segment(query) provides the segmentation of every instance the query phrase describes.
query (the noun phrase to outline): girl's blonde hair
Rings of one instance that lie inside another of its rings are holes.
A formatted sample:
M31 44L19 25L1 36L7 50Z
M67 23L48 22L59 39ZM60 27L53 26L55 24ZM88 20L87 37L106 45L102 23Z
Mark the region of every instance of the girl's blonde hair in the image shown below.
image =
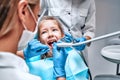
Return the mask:
M56 24L57 24L63 34L64 32L62 26L60 22L57 17L53 16L43 16L43 17L40 22L39 25L38 34L38 38L40 38L40 34L39 36L40 30L39 32L41 25L42 27L42 23L46 20L54 20Z

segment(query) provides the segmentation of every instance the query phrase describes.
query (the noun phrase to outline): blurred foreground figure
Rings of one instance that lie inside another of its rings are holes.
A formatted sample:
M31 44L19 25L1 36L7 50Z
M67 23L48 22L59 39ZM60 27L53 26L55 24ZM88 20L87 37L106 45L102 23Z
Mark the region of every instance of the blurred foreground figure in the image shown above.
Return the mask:
M27 66L24 60L16 55L16 51L17 51L19 46L20 48L22 44L25 44L33 38L37 31L37 23L36 23L38 18L37 16L39 12L40 9L39 4L40 1L38 0L0 0L0 80L41 80L40 77L29 74L29 71ZM27 42L22 42L25 41L25 36L26 38Z

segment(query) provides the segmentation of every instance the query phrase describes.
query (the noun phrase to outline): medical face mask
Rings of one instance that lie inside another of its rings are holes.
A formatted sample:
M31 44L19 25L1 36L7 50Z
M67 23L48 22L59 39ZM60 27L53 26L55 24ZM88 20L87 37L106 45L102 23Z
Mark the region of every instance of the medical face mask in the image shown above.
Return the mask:
M30 7L28 5L28 8L33 18L36 23L36 27L34 31L34 32L27 30L27 28L24 23L22 23L24 28L25 28L25 31L24 29L20 40L18 46L18 50L23 50L27 45L29 41L33 39L36 34L38 30L38 23Z

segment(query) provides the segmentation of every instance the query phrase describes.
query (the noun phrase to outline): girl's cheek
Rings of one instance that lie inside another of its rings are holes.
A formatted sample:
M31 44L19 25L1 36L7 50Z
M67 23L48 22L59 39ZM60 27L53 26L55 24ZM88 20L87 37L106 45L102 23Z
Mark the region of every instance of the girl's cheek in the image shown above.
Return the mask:
M45 43L47 39L47 36L43 35L42 35L40 40L41 40L42 43Z
M47 34L46 36L45 34L40 37L43 39L47 39Z
M59 35L62 33L57 33L59 34L56 34L58 40L60 40L62 37L62 35Z

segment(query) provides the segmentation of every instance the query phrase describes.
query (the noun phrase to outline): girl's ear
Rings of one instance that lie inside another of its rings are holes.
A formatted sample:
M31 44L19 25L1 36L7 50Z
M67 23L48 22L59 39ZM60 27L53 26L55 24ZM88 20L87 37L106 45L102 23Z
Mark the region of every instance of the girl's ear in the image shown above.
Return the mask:
M27 16L28 11L27 7L28 3L26 0L20 0L18 4L18 16L20 20L24 22L25 20L26 15Z

